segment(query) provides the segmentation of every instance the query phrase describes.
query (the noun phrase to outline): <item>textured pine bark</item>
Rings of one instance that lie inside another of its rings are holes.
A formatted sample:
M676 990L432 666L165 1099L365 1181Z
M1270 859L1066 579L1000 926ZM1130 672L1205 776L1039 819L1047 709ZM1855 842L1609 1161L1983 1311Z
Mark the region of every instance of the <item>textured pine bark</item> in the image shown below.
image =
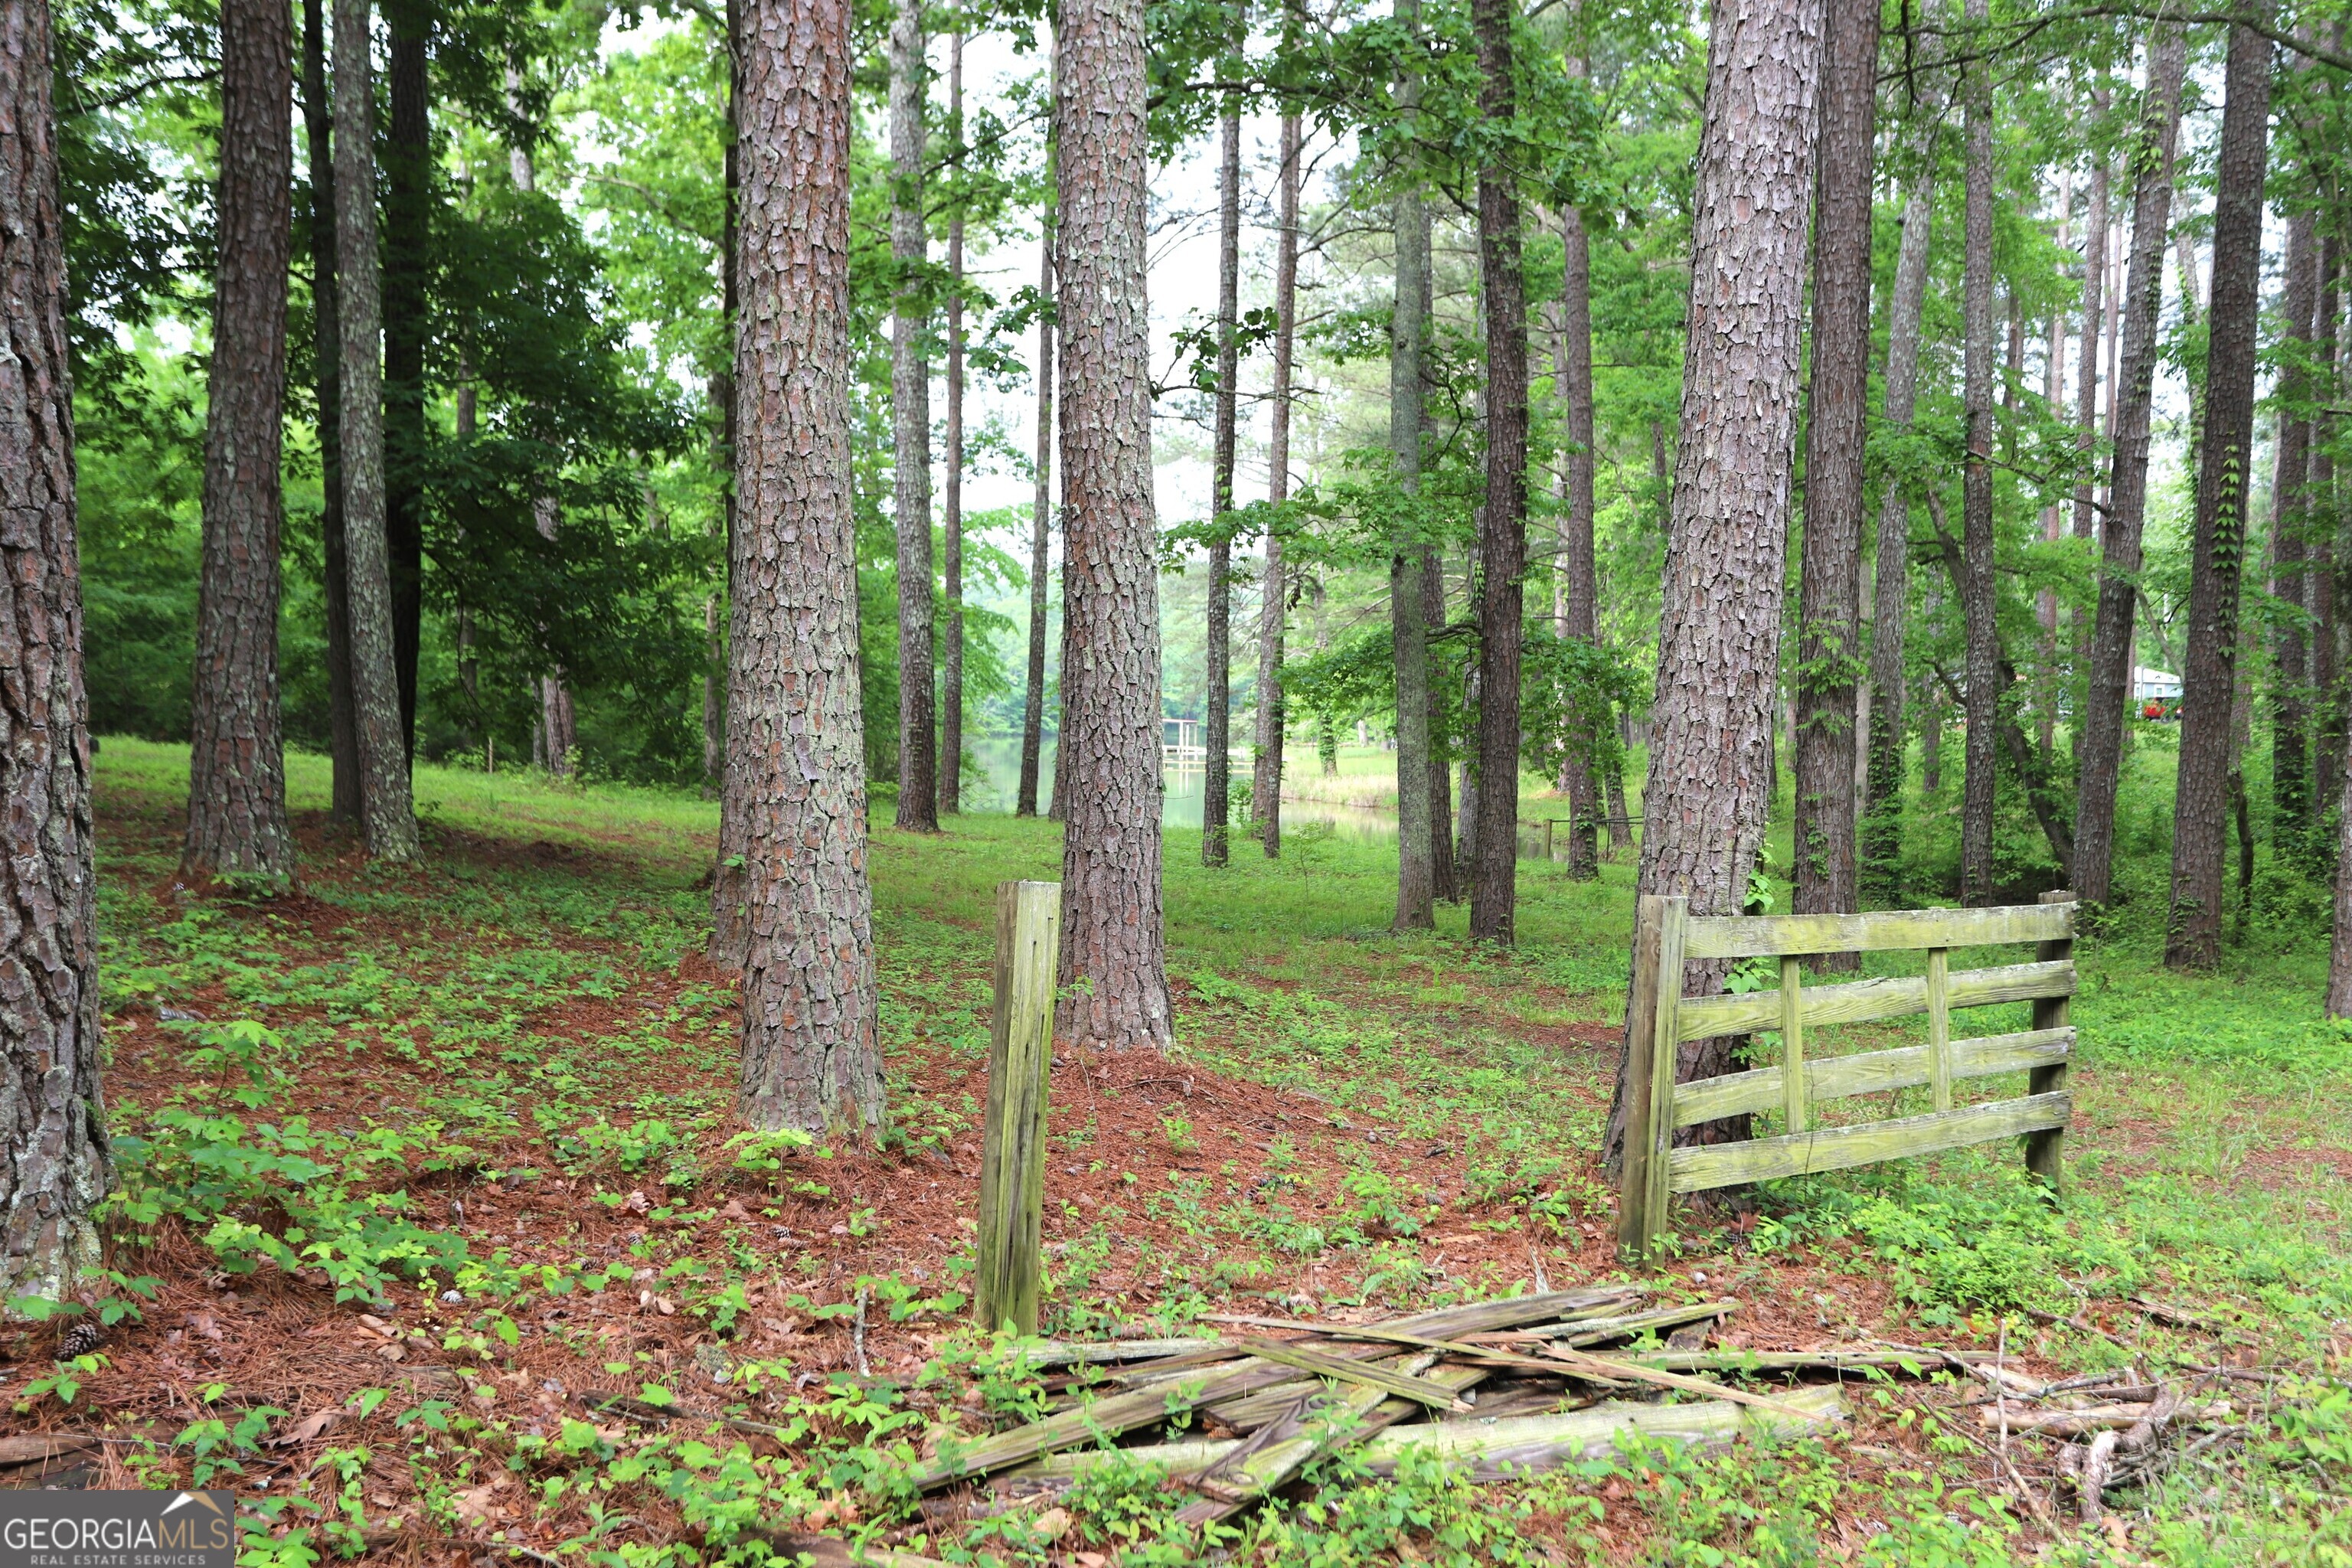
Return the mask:
M945 604L942 617L940 744L937 800L940 816L960 814L964 710L963 525L961 489L964 458L964 382L966 360L962 299L964 216L960 204L950 215L948 247L949 286L945 440L946 449L942 543L942 586ZM959 161L963 155L962 98L963 36L959 32L951 38L950 77L950 128Z
M752 0L746 7L740 139L742 151L739 272L746 303L736 327L740 418L729 713L730 790L739 793L745 828L744 900L748 911L741 995L740 1115L757 1129L878 1128L883 1101L873 952L857 624L858 605L849 439L851 12L845 0Z
M1429 636L1431 616L1442 614L1442 604L1425 594L1425 551L1417 542L1418 531L1410 521L1397 530L1390 572L1393 677L1397 694L1396 742L1400 862L1394 931L1433 930L1438 881L1434 856L1442 830L1435 826L1433 793L1445 790L1444 767L1433 749ZM1422 282L1428 267L1429 220L1421 191L1409 186L1397 194L1393 205L1395 287L1390 358L1390 440L1399 493L1410 503L1420 497L1423 459L1423 356L1425 331ZM1398 103L1409 113L1420 84L1408 78L1398 89ZM1323 639L1318 608L1318 642Z
M1055 46L1061 108L1059 146L1063 505L1066 563L1064 752L1070 786L1065 817L1062 980L1081 985L1063 1004L1056 1031L1076 1045L1165 1049L1171 1039L1161 901L1160 653L1150 445L1147 266L1147 71L1142 0L1065 0Z
M2102 568L2084 712L2076 739L2077 773L2074 888L2087 904L2103 905L2111 898L2115 813L2123 732L2133 658L2133 632L2146 507L2154 370L2159 349L2158 327L2173 185L2187 41L2180 27L2158 26L2152 36L2146 100L2137 151L2128 271L2120 321L2122 364L2114 384L2109 503L2102 535Z
M1045 199L1041 223L1040 298L1045 306L1039 318L1036 371L1037 418L1032 521L1028 643L1021 759L1015 815L1032 817L1038 816L1048 620L1049 563L1054 443L1055 331L1052 308L1055 291L1055 205L1050 193Z
M1882 491L1875 539L1867 805L1862 819L1861 859L1876 891L1892 897L1900 880L1906 773L1906 693L1905 637L1909 615L1910 507L1899 479L1888 478ZM1934 205L1932 171L1916 174L1906 202L1889 308L1889 342L1884 406L1885 424L1894 430L1909 426L1915 412Z
M2261 255L2273 46L2249 27L2231 27L2218 164L2202 443L2191 544L2191 577L2166 961L2168 967L2211 967L2221 957L2233 693L2235 687L2259 332Z
M362 788L352 667L346 546L341 468L340 331L336 269L335 184L331 148L332 113L326 56L328 0L305 0L302 85L311 202L308 235L312 278L314 385L322 490L320 528L330 712L331 822L356 825L362 818Z
M194 686L189 818L183 866L190 873L283 881L294 873L295 849L287 824L278 671L282 418L286 371L288 268L291 251L292 21L287 0L226 0L221 12L222 128L214 345L208 399L202 563Z
M2073 523L2074 536L2087 541L2096 536L2097 510L2095 505L2094 457L2096 444L2103 312L2112 301L2105 300L2108 231L2111 226L2111 183L2105 157L2094 160L2084 250L2084 295L2079 352L2080 370L2077 395L2077 452L2085 470L2075 489ZM2078 615L2075 635L2077 664L2086 668L2095 625L2095 612L2088 617ZM2104 121L2109 110L2110 95L2104 87L2093 94L2094 116ZM2111 384L2108 393L2111 417L2116 392Z
M925 120L925 44L920 0L898 0L888 40L888 117L892 166L891 246L898 279L891 330L899 690L898 828L937 832L937 748L934 682L934 616L929 370L924 341L929 326L921 272L929 253L924 208Z
M383 9L389 24L386 94L390 112L383 160L385 220L403 241L386 247L383 258L383 390L387 543L391 571L394 649L399 689L404 754L413 758L422 626L422 589L425 520L426 283L432 234L429 50L433 12L425 0L385 0Z
M1469 933L1472 938L1503 943L1514 942L1526 527L1528 405L1528 337L1518 198L1510 170L1487 163L1478 179L1481 298L1486 325L1486 502L1480 527L1481 595L1477 752L1481 774ZM1479 113L1491 123L1507 122L1516 116L1512 26L1517 15L1516 0L1473 0L1472 16L1480 74Z
M1281 536L1270 528L1265 542L1257 656L1257 695L1252 786L1252 831L1268 859L1279 858L1281 798L1286 718L1281 679L1287 588ZM1288 498L1292 382L1294 373L1302 133L1301 117L1293 111L1281 118L1277 207L1278 231L1275 286L1276 331L1270 405L1269 500L1278 505Z
M2310 350L2317 302L2318 262L2315 221L2307 210L2290 215L2282 289L2283 363L2273 493L2273 594L2290 605L2305 600L2307 502L2311 445L2310 388L2301 367ZM2272 702L2273 831L2284 857L2296 855L2310 824L2308 645L2302 623L2283 618L2273 637L2274 685Z
M1597 569L1595 558L1594 418L1591 350L1589 241L1581 212L1570 208L1563 216L1564 275L1557 371L1564 408L1563 504L1559 529L1561 571L1559 636L1589 643L1597 640ZM1597 817L1601 815L1600 788L1593 763L1601 727L1611 721L1605 702L1598 710L1579 710L1569 717L1568 753L1562 771L1572 822L1569 840L1568 875L1574 880L1598 877ZM1570 74L1583 76L1582 61L1570 61Z
M370 856L389 860L413 860L418 849L395 668L391 576L387 540L382 386L380 279L374 202L352 198L337 205L341 424L349 604L352 634L354 710L360 744L363 825ZM373 124L370 0L335 0L334 96L336 121L347 130ZM346 132L333 138L338 191L364 194L375 189L373 138Z
M1992 453L1995 426L1992 351L1993 103L1990 64L1979 60L1963 68L1965 158L1963 321L1965 452L1962 471L1962 573L1958 587L1966 637L1964 777L1961 813L1960 899L1964 904L1989 903L1994 889L1993 837L2000 686L1995 605ZM1988 16L1988 0L1969 0L1963 13L1972 25L1982 26Z
M73 408L64 313L65 269L49 7L45 0L0 0L0 325L7 347L0 361L0 570L5 570L5 626L0 627L0 799L5 799L5 857L0 857L0 1304L16 1298L70 1300L102 1262L91 1211L106 1193L111 1174L101 1095L89 754L78 563Z
M1213 527L1208 556L1203 718L1204 777L1201 856L1204 866L1222 867L1229 862L1231 655L1231 542L1225 531L1235 500L1241 153L1240 92L1230 88L1223 97L1219 196L1219 267L1216 375L1213 423L1212 501ZM1238 79L1244 69L1237 40L1223 70L1230 79ZM1234 5L1235 35L1244 27L1242 6Z
M1677 456L1672 483L1639 891L1688 897L1695 915L1738 914L1766 831L1803 318L1802 290L1822 45L1821 0L1773 0L1715 12L1694 193L1693 268ZM1725 1037L1683 1046L1676 1068L1679 1081L1738 1070L1741 1040ZM1619 1084L1603 1145L1612 1163L1622 1152L1629 1055L1621 1051ZM1720 962L1688 965L1680 982L1686 994L1717 991L1727 968ZM1744 1139L1748 1117L1696 1126L1679 1136L1693 1142Z
M1860 573L1871 327L1873 163L1879 9L1876 0L1830 0L1825 8L1814 245L1812 341L1795 720L1794 911L1801 913L1850 912L1859 908L1855 801L1857 674L1860 668ZM1858 954L1831 954L1813 961L1825 973L1857 968Z

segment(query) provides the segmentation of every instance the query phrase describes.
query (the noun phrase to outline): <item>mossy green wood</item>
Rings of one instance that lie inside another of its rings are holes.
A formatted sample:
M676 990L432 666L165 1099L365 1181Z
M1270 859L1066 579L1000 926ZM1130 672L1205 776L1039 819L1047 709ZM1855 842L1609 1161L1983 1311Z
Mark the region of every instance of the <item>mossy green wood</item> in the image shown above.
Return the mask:
M1641 1225L1634 1245L1636 1251L1647 1251L1651 1239L1666 1232L1671 1191L1667 1161L1674 1142L1674 1100L1678 1074L1680 1010L1683 1004L1685 939L1689 922L1686 898L1674 897L1659 900L1657 955L1647 1077L1650 1082L1643 1134L1646 1153L1640 1203Z
M2071 1111L2070 1095L2060 1091L1894 1120L1740 1142L1675 1149L1668 1163L1672 1187L1676 1194L1703 1191L1919 1155L2064 1125Z
M2046 904L1975 909L1942 909L1843 914L1697 918L1690 921L1685 952L1693 960L1973 946L2056 940L2072 937L2074 919L2070 906Z
M1615 1238L1619 1251L1630 1259L1646 1253L1649 1183L1655 1121L1663 1112L1653 1103L1661 1088L1652 1064L1653 1036L1650 1031L1662 999L1659 957L1667 899L1647 893L1638 898L1633 964L1628 1001L1624 1089L1627 1100L1619 1176L1618 1220ZM1670 1079L1662 1091L1671 1097Z
M1848 1056L1811 1058L1806 1064L1806 1091L1810 1104L1930 1083L1928 1048L1923 1045ZM1950 1080L1958 1082L2062 1064L2068 1058L2075 1033L2070 1027L1956 1039L1950 1042ZM1785 1106L1786 1093L1781 1068L1774 1066L1680 1085L1674 1100L1677 1127Z
M1926 981L1927 1002L1929 1025L1928 1062L1933 1109L1938 1112L1953 1110L1951 1085L1950 993L1948 949L1937 947L1928 951Z
M1041 1235L1047 1105L1060 904L1059 883L1010 880L998 887L996 958L980 1202L975 1321L988 1331L1007 1327L1024 1336L1037 1332L1041 1271Z
M1878 978L1853 984L1805 988L1800 1011L1801 1024L1810 1027L1877 1021L1925 1013L1929 1005L1927 979L1923 976ZM1947 1008L1985 1005L2073 994L2077 982L2072 962L2039 962L1948 973ZM1678 1036L1683 1042L1780 1027L1781 993L1777 990L1680 999Z
M1334 1355L1283 1342L1255 1339L1243 1342L1247 1352L1261 1360L1294 1367L1316 1375L1378 1389L1385 1394L1411 1399L1440 1410L1450 1408L1454 1401L1453 1391L1390 1367Z
M1793 956L1783 956L1780 963L1781 993L1780 1028L1783 1048L1783 1107L1788 1131L1802 1132L1807 1127L1809 1100L1802 1034L1802 994L1799 961Z
M2024 1139L2024 1156L2029 1172L2056 1193L2063 1187L2063 1164L2065 1128L2063 1124L2032 1131ZM2074 892L2062 889L2043 893L2042 903L2064 908L2068 918L2065 931L2039 944L2037 957L2045 962L2072 964L2074 914L2077 906ZM2067 1088L2070 1069L2068 1058L2063 1057L2032 1068L2028 1087L2034 1093L2063 1092ZM2066 1030L2070 1019L2068 995L2061 994L2035 1000L2032 1021L2037 1029Z

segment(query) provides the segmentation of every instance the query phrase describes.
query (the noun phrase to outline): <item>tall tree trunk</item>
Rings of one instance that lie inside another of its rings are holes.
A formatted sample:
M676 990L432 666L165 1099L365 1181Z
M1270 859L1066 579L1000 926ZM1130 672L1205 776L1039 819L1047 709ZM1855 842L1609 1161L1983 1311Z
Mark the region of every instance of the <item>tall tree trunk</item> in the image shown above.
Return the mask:
M384 152L385 219L401 242L386 247L383 260L383 299L386 526L391 574L394 642L404 755L414 757L421 641L425 422L426 279L432 227L428 53L433 17L427 0L384 0L389 36L387 96L390 112Z
M539 709L535 759L553 780L570 780L577 764L577 737L572 698L560 663L538 679ZM561 513L558 500L550 494L535 497L531 503L536 532L552 549L560 535ZM531 193L536 191L535 163L529 146L519 142L509 149L509 177L518 192ZM520 113L522 81L520 70L510 66L506 73L509 107ZM395 605L400 593L395 564Z
M704 606L706 666L702 682L703 796L707 799L717 799L723 785L725 747L725 716L723 694L725 644L722 635L718 595L707 595Z
M286 371L288 273L291 249L292 21L287 0L225 0L221 14L222 131L217 222L219 243L203 502L203 554L194 684L192 762L184 868L190 873L283 881L294 872L295 849L287 824L278 671L282 418Z
M888 118L892 165L890 228L896 279L891 335L899 691L898 828L937 832L937 749L933 659L935 615L932 552L929 371L925 341L929 329L924 175L926 65L922 7L919 0L898 0L888 40Z
M961 489L964 458L964 396L965 349L962 298L964 216L960 194L949 222L948 358L942 583L945 604L942 619L940 747L938 777L938 811L943 816L960 814L964 709L963 525ZM950 129L960 167L963 158L962 82L963 36L960 31L951 37L950 76Z
M729 715L730 788L742 795L748 936L742 973L739 1113L752 1128L879 1128L883 1104L871 924L850 426L851 8L841 0L748 0L740 104L743 157L740 266L744 290L759 303L737 325L738 384L745 399L737 456L740 523L735 545Z
M2260 312L2259 289L2273 45L2250 27L2231 26L2218 167L2204 416L2192 541L2190 600L2166 959L2169 968L2209 967L2219 963L2221 934L2231 697L2234 691Z
M1064 114L1058 148L1061 237L1061 434L1069 655L1063 665L1070 794L1064 846L1062 977L1081 988L1066 994L1056 1030L1076 1045L1166 1048L1171 1039L1161 900L1160 649L1151 465L1147 269L1147 71L1143 0L1064 0L1055 47Z
M358 733L353 690L341 474L339 298L335 274L336 197L332 151L332 112L326 61L329 0L305 0L303 91L311 201L309 237L312 274L314 382L322 484L321 519L323 597L327 635L331 771L331 821L359 824L362 812Z
M1686 897L1698 916L1739 913L1766 831L1803 318L1802 287L1823 40L1821 0L1771 0L1769 4L1716 8L1694 191L1693 283L1666 551L1639 891ZM1677 1079L1708 1078L1738 1068L1741 1040L1727 1037L1682 1047ZM1603 1145L1612 1163L1622 1154L1629 1053L1621 1053L1619 1084ZM1699 994L1719 990L1727 965L1711 960L1664 982ZM1677 1136L1706 1142L1746 1137L1748 1117L1704 1124Z
M1884 483L1875 533L1867 808L1862 825L1861 859L1880 896L1892 896L1901 879L1906 773L1906 680L1905 639L1909 612L1909 503L1899 479L1890 476ZM1907 429L1915 413L1933 216L1933 131L1906 204L1889 309L1889 343L1884 397L1885 421L1891 430Z
M2302 370L2314 336L2318 259L2313 215L2305 210L2290 216L2283 280L2284 348L2272 524L2273 595L2294 606L2305 603L2307 489L2311 440L2311 390ZM2273 700L2273 833L2283 855L2295 856L2310 826L2307 682L2309 674L2305 629L2301 620L2286 616L2279 625L2273 647L2275 685Z
M1430 662L1433 698L1430 706L1430 754L1429 772L1431 868L1434 897L1440 901L1457 904L1463 899L1462 876L1465 863L1454 852L1452 768L1454 742L1435 699L1436 665L1433 650ZM1422 599L1426 641L1447 631L1446 591L1442 558L1435 545L1423 547L1422 558ZM1428 284L1432 269L1424 266L1422 316L1426 341L1432 291ZM1422 425L1424 453L1430 426L1425 416ZM1475 680L1475 667L1465 677L1465 686ZM1427 213L1424 207L1423 239L1428 239ZM1327 767L1327 773L1336 773L1336 765Z
M1519 204L1512 172L1491 160L1481 166L1478 184L1481 299L1486 325L1486 474L1480 542L1481 601L1479 647L1479 793L1470 932L1474 938L1504 943L1515 941L1521 659L1526 534L1528 398L1526 314ZM1512 27L1517 14L1516 0L1472 0L1480 78L1481 117L1492 125L1509 121L1517 114Z
M1279 857L1281 795L1286 721L1282 679L1286 587L1280 532L1271 525L1266 532L1257 656L1257 696L1252 787L1252 828L1268 859ZM1302 136L1301 115L1292 110L1281 119L1274 360L1270 402L1269 500L1277 506L1288 499L1292 382L1295 353L1299 186Z
M1423 542L1417 511L1423 461L1424 284L1429 266L1429 218L1422 192L1407 176L1393 199L1394 287L1390 359L1390 447L1407 521L1394 531L1390 563L1391 625L1396 701L1396 768L1399 828L1399 874L1393 930L1433 930L1437 885L1432 789L1444 790L1443 764L1434 756L1429 631L1433 607L1424 595ZM1418 110L1421 79L1409 71L1395 83L1393 97L1400 120L1412 124ZM1418 32L1419 0L1400 0L1395 14L1401 27ZM1318 646L1324 642L1319 578L1316 587Z
M91 1215L110 1184L101 1089L90 767L77 540L73 407L64 312L66 282L49 5L43 0L0 1L0 329L6 335L8 373L0 380L0 489L6 498L7 525L0 533L10 634L0 641L0 792L5 802L5 859L0 859L0 959L7 975L0 1042L0 1319L16 1316L5 1304L19 1298L64 1302L100 1282L100 1238Z
M2343 672L2346 664L2338 642L2352 626L2352 617L2338 613L2339 593L2352 609L2352 544L2346 536L2352 516L2336 488L2336 408L2342 402L2338 374L2341 241L2332 231L2321 237L2315 360L2322 405L2315 419L2309 493L2319 515L2309 533L2313 564L2306 575L2307 606L2314 619L2312 677L2317 709L2314 807L2322 819L2337 800L2337 771L2342 760L2344 728ZM2324 863L2326 846L2313 842L2314 860Z
M378 248L374 202L345 198L337 206L341 463L353 666L354 705L360 741L363 820L370 856L393 861L413 859L419 849L402 726L394 638L392 584L386 532ZM334 45L335 163L338 192L362 196L374 189L373 116L370 0L336 0Z
M2058 634L2060 612L2056 589L2044 586L2036 595L2036 616L2042 630L2039 669L2036 676L2035 707L2039 745L2045 753L2053 749L2059 701L2060 665ZM2044 372L2044 416L2054 416L2064 405L2067 317L2054 309L2048 317ZM2070 248L2073 200L2072 169L2061 169L2055 238L2061 254ZM2042 508L2043 541L2053 544L2063 538L2062 506L2053 498Z
M1966 737L1961 830L1961 900L1964 904L1988 904L1994 896L1993 836L1996 798L1997 727L2001 692L1999 685L1991 460L1995 423L1993 398L1992 209L1992 97L1990 62L1979 60L1964 68L1966 155L1963 308L1966 448L1963 468L1963 574L1959 586L1966 637ZM1973 26L1985 25L1989 0L1967 0L1964 14Z
M2107 157L2103 153L2095 158L2090 177L2089 209L2084 231L2083 316L2080 334L2076 446L2083 474L2074 489L2073 530L2075 538L2086 541L2095 538L2098 520L2095 492L2103 312L2110 303L2104 286L2108 267L2107 247L2112 196ZM2088 616L2077 610L2074 630L2076 666L2087 675L2095 626L2095 609ZM2103 122L2109 111L2111 98L2104 85L2093 94L2094 118ZM2112 426L2116 389L2110 384L2107 395ZM2080 726L2076 725L2075 746L2080 747Z
M1041 224L1038 344L1036 367L1037 418L1031 537L1028 642L1023 736L1015 815L1032 817L1038 816L1048 620L1050 529L1052 511L1055 371L1055 203L1050 191L1044 203Z
M1871 326L1873 164L1879 10L1877 0L1830 0L1825 7L1814 235L1811 381L1807 444L1796 712L1793 910L1800 913L1852 912L1859 908L1855 799L1857 676L1860 669L1860 579ZM1832 954L1814 961L1823 971L1849 971L1858 966L1858 954Z
M1564 415L1563 499L1558 534L1563 569L1559 636L1597 644L1597 572L1595 557L1594 426L1589 241L1580 210L1570 208L1563 217L1564 266L1561 321L1557 366ZM1571 816L1568 871L1573 880L1598 877L1597 818L1602 814L1595 763L1601 727L1611 721L1606 703L1580 707L1569 716L1569 748L1563 770ZM1570 75L1583 76L1583 61L1570 60Z
M1241 153L1240 89L1227 89L1221 120L1220 226L1216 377L1213 407L1211 541L1208 547L1208 595L1206 622L1202 860L1204 866L1223 867L1229 858L1231 658L1231 543L1227 531L1235 500ZM1223 69L1230 79L1239 79L1246 12L1241 0L1234 0L1232 21L1232 52Z
M2138 590L2158 331L2186 54L2186 36L2179 26L2159 25L2151 37L2147 93L2137 157L2128 278L2121 321L2124 361L2111 391L2113 445L2095 626L2084 710L2075 747L2078 771L2074 888L2086 903L2102 906L2111 898L2115 811L2134 645L2133 625Z

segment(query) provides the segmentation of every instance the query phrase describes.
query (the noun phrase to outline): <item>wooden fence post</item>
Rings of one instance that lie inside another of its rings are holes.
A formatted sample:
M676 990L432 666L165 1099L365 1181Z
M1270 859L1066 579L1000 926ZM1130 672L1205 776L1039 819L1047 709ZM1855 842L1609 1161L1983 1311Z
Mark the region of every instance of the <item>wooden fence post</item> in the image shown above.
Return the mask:
M1024 1335L1037 1332L1041 1271L1041 1235L1047 1102L1057 963L1060 884L1037 881L1010 881L999 884L992 1013L984 1129L974 1310L977 1322L990 1331L1004 1326Z
M2063 1125L2026 1134L2024 1152L2028 1171L2055 1193L2063 1189ZM2032 1003L2032 1026L2036 1029L2063 1028L2069 1022L2069 998L2062 995L2037 999ZM2028 1093L2036 1094L2066 1089L2069 1076L2068 1065L2064 1061L2030 1070ZM2070 920L2067 937L2038 943L2036 957L2042 962L2072 961L2074 921ZM2070 889L2044 891L2040 900L2042 904L2077 903L2077 895Z
M1634 970L1629 997L1626 1039L1628 1096L1616 1240L1621 1256L1630 1261L1647 1255L1654 1237L1664 1231L1669 1194L1667 1163L1673 1142L1673 1103L1678 1049L1677 1033L1687 899L1644 894L1638 901Z

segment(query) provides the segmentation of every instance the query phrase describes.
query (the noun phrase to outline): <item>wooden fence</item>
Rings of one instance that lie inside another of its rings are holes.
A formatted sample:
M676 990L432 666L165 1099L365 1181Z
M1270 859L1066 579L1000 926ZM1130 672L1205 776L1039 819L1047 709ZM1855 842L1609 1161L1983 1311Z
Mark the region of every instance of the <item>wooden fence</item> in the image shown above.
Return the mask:
M991 1332L1004 1326L1024 1335L1037 1332L1042 1268L1041 1236L1047 1106L1058 952L1060 883L1007 880L997 889L997 930L980 1203L974 1312L978 1325Z
M1950 1149L2021 1133L2028 1169L2055 1189L2072 1102L2065 1085L2074 1037L2067 1005L2077 985L2072 954L2076 906L2072 892L2051 892L2038 905L1813 916L1693 918L1685 899L1644 895L1639 905L1629 1037L1633 1052L1618 1227L1620 1250L1638 1258L1666 1230L1670 1196ZM1677 1085L1678 1047L1691 1041L1778 1029L1781 1064ZM1807 1059L1806 1029L1920 1015L1929 1018L1927 1045ZM1808 954L1925 949L1926 975L1806 986L1798 962ZM1816 1128L1811 1107L1823 1100L1929 1085L1933 1110L1895 1120ZM1780 989L1700 996L1681 994L1685 961L1779 958ZM1677 1129L1768 1109L1783 1112L1785 1132L1745 1142L1675 1147ZM2032 1027L2021 1032L1953 1040L1952 1009L2030 1000ZM2036 962L1953 972L1951 948L2038 942ZM2026 1096L1960 1106L1955 1100L1956 1083L2018 1071L2029 1074Z

